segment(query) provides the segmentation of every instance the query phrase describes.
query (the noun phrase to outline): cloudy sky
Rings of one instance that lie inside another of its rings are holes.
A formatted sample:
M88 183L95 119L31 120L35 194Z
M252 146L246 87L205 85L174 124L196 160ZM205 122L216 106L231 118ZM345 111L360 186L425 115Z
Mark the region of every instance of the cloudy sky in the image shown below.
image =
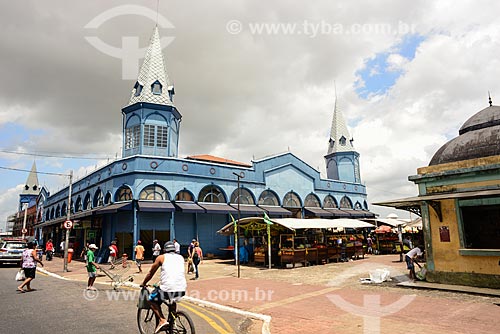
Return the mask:
M494 103L500 99L500 29L498 19L500 3L493 1L315 1L313 5L298 1L202 1L194 2L160 0L158 22L163 40L168 73L176 88L175 103L182 114L180 156L210 154L244 162L289 150L325 175L324 163L335 98L335 81L339 106L348 122L355 147L360 154L362 179L367 187L369 203L416 195L417 187L406 179L419 167L427 165L435 151L448 140L458 135L458 128L472 115L487 106L487 95L490 90ZM79 177L112 159L121 153L121 109L128 101L140 60L155 25L157 1L18 1L2 2L0 42L0 192L0 229L8 214L16 212L20 193L28 174L4 168L29 170L35 158L39 172L66 173L72 168ZM39 179L52 193L67 184L67 177L40 174ZM371 205L371 210L385 217L391 210ZM401 218L409 218L408 212L397 212Z

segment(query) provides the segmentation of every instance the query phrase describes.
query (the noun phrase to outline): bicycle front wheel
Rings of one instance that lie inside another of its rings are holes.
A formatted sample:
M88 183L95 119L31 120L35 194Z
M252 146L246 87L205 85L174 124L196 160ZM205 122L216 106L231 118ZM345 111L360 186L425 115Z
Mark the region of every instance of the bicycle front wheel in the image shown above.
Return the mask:
M154 334L158 322L155 316L153 311L150 309L138 309L137 316L137 321L139 330L141 334Z
M189 315L182 311L177 311L172 328L172 333L175 334L195 334L195 328L192 320Z

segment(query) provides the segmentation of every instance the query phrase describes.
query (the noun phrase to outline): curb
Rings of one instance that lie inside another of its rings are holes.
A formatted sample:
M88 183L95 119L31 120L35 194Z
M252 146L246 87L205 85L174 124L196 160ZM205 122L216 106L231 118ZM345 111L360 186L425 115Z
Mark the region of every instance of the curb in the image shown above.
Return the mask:
M270 334L270 328L271 316L242 310L235 308L199 299L188 296L184 296L183 299L195 304L212 308L221 311L234 313L254 319L263 321L262 329L261 334ZM63 280L72 281L71 279L55 274L37 266L37 270L49 276ZM126 286L131 288L140 289L140 285L136 283L125 282L121 285Z
M270 323L272 318L271 316L257 313L246 311L228 306L223 305L188 296L184 296L182 299L201 306L204 306L221 311L234 313L254 319L263 321L262 329L261 334L270 334ZM129 287L140 289L140 284L126 282L122 285Z

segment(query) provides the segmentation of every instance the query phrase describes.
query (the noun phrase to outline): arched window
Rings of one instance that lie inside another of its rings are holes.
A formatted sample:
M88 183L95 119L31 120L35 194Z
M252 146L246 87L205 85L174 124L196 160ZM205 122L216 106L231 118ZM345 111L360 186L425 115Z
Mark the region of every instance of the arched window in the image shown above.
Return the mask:
M301 201L297 194L294 193L294 192L290 192L286 194L283 200L283 207L287 207L300 208L301 206Z
M56 209L55 216L55 218L57 218L61 216L61 212L59 204Z
M329 195L327 195L324 200L323 203L323 207L326 208L336 208L338 207L337 203L333 197Z
M261 193L257 204L261 205L280 206L278 196L273 192L269 190L266 190Z
M45 219L46 221L50 220L50 212L51 211L47 210Z
M205 186L200 192L198 199L199 202L203 202L222 203L226 203L225 197L221 190L217 187L213 185L208 185L210 186Z
M54 219L55 217L55 210L53 207L51 210L51 214L50 215L51 219Z
M83 206L84 210L90 210L92 208L91 197L89 193L87 193L84 200Z
M82 210L82 202L81 197L78 197L75 203L75 212L83 211Z
M169 197L167 191L162 187L158 185L149 185L142 190L139 195L139 199L142 200L169 200Z
M61 215L62 215L66 216L67 214L67 205L65 201L62 205L61 210Z
M232 193L230 203L238 204L238 196L239 198L239 203L242 204L255 204L255 201L253 196L250 191L244 188L238 188Z
M126 186L121 186L116 193L115 198L115 202L132 200L133 198L131 189Z
M105 197L104 202L105 205L111 204L111 200L112 196L110 192L108 192Z
M343 196L340 202L340 208L351 209L353 208L351 200L346 196Z
M93 206L96 207L103 206L104 204L104 200L102 191L99 188L94 195Z
M358 202L356 202L354 207L355 207L356 210L362 210L362 207L360 203Z
M368 210L368 205L366 201L366 199L363 204L364 209L367 210Z
M194 202L194 198L192 194L186 190L182 190L177 193L175 197L175 201L189 201Z
M321 207L320 202L318 198L315 194L308 194L305 200L305 207Z

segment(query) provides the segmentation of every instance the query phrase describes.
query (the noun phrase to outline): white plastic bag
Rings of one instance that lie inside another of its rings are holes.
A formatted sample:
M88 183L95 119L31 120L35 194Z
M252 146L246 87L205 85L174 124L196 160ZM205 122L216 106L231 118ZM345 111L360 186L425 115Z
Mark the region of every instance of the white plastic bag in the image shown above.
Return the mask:
M16 281L21 281L25 280L25 274L23 269L20 269L17 273L15 277Z
M385 281L389 280L390 276L390 272L389 270L384 268L385 269L377 269L373 271L370 272L370 280L374 283L381 283Z

